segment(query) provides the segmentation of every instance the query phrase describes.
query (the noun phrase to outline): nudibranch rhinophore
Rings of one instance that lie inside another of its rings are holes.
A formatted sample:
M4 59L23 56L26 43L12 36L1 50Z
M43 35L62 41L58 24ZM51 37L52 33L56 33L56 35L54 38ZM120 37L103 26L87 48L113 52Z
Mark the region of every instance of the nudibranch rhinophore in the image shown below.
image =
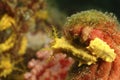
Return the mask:
M65 26L64 33L64 34L61 38L55 37L53 44L51 46L53 50L61 51L61 52L65 53L73 58L77 61L79 61L79 66L83 64L92 65L90 64L95 64L98 60L102 60L107 62L111 62L115 60L116 56L116 54L112 46L113 45L114 45L111 40L113 39L107 37L111 35L118 29L115 27L119 25L116 18L113 14L109 13L102 13L101 11L93 10L89 10L87 11L83 11L79 13L75 14L70 17L68 17L68 19L64 26Z

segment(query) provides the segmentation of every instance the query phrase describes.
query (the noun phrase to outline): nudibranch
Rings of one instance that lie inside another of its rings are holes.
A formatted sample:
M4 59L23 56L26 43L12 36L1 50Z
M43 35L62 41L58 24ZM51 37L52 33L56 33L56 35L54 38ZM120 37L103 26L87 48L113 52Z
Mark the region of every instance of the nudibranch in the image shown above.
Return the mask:
M107 62L111 62L115 60L116 56L116 54L114 50L111 46L112 44L110 42L109 37L107 40L107 35L111 35L106 31L111 31L112 34L112 30L115 30L117 25L119 25L117 21L115 16L113 14L109 13L102 13L101 11L93 10L89 10L87 11L83 11L79 13L75 14L73 14L70 18L69 16L64 26L65 28L63 32L64 35L61 37L60 38L56 37L55 38L53 44L51 46L54 51L59 51L65 53L73 58L77 61L79 61L79 66L83 64L92 65L90 64L95 64L98 60L102 60ZM113 32L114 34L114 31Z

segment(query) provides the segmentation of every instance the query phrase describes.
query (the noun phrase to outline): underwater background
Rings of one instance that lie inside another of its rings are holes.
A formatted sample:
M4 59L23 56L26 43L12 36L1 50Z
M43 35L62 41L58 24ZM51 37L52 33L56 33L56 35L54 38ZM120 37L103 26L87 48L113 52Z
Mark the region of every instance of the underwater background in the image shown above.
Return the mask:
M54 51L51 47L54 43L52 43L56 37L61 37L62 35L66 35L64 31L65 25L67 18L73 14L83 11L89 10L94 9L92 10L97 10L103 12L112 13L110 14L115 15L119 23L120 19L120 1L118 0L0 0L0 80L71 80L67 78L70 71L72 64L76 65L76 63L74 64L75 60L69 56L65 55L67 54L62 54L65 52L59 52L59 50ZM52 54L55 53L57 54Z

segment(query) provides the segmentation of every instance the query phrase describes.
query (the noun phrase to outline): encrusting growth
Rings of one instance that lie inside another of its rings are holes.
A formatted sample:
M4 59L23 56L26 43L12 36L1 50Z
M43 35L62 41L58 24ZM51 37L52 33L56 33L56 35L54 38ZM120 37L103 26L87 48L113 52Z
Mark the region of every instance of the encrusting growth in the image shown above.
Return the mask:
M75 63L71 69L68 76L67 80L109 80L120 80L120 74L119 76L120 70L120 47L119 49L120 41L120 32L118 31L119 29L119 24L116 17L111 13L104 13L100 11L94 10L86 10L88 11L83 11L79 13L73 14L70 18L69 16L64 26L65 28L63 34L64 34L61 38L55 37L53 44L50 46L52 47L54 51L58 51L67 54L67 56L71 56L74 60L75 58Z

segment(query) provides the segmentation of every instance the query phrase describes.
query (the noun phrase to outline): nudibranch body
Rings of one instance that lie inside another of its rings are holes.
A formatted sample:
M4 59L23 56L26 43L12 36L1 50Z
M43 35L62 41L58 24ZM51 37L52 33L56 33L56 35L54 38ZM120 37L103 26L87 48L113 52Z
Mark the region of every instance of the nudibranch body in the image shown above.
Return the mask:
M111 14L105 13L99 12L101 11L91 10L87 10L89 11L85 11L75 14L68 18L68 19L65 25L64 35L60 38L55 37L52 47L55 51L56 50L66 53L67 55L72 57L76 60L79 61L79 65L85 64L89 65L93 64L97 62L97 60L103 60L107 62L111 62L115 60L116 56L116 54L114 50L111 46L112 44L108 41L110 41L109 38L106 38L108 35L109 37L112 32L113 34L115 30L116 32L116 26L118 26L119 25L116 19L116 17Z
M69 41L68 43L67 40L63 37L61 38L56 38L55 41L54 45L51 47L55 50L59 50L58 49L66 53L68 54L66 55L71 55L72 56L79 61L79 65L84 64L88 64L89 65L96 62L97 60L95 56L89 54L89 51L85 50L81 48L77 48L74 46L70 44L69 45Z

